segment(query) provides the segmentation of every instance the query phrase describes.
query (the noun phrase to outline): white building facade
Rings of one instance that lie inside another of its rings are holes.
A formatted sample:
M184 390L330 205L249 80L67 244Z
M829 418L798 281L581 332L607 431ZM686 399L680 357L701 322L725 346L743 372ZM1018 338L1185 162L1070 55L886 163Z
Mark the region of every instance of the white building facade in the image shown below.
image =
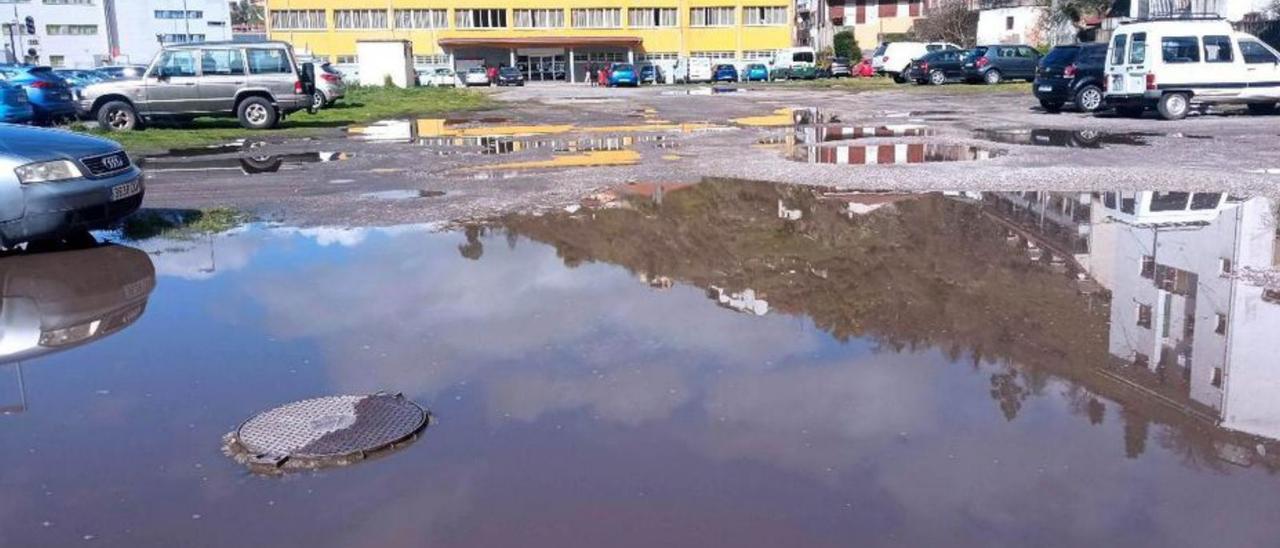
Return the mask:
M85 68L116 63L147 64L164 43L230 40L232 36L229 1L221 0L0 0L0 19L3 23L3 53L0 57L5 62L23 62L69 68ZM25 21L29 17L34 20L35 34L27 34ZM12 32L15 22L17 33Z

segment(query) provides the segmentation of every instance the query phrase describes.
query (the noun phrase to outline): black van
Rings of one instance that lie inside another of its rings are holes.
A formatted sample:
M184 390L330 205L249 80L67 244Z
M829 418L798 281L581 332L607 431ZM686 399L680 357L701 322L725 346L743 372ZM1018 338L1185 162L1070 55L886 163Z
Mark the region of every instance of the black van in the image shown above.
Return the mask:
M1033 87L1035 95L1044 109L1049 112L1059 112L1067 102L1073 103L1080 112L1094 112L1103 106L1103 78L1107 49L1107 44L1090 43L1055 47L1043 60L1038 67Z

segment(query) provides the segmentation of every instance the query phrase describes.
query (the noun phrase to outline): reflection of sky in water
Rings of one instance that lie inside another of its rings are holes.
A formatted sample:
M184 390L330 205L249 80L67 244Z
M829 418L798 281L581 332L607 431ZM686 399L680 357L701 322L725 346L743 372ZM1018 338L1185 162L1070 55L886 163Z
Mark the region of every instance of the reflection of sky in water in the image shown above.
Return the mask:
M464 237L419 229L316 231L254 228L208 241L148 243L160 279L146 314L131 328L91 345L25 364L30 411L0 419L0 546L70 545L88 534L104 545L490 546L925 545L1003 546L1104 544L1138 546L1265 545L1273 537L1274 480L1258 469L1211 470L1189 465L1177 451L1164 448L1156 425L1141 459L1124 459L1124 420L1110 401L1102 425L1092 426L1073 407L1073 386L1043 377L1015 420L1007 421L991 397L991 376L1006 367L951 361L934 348L894 353L866 340L838 343L805 318L772 313L759 318L720 308L696 287L654 290L619 267L591 262L570 270L549 246L489 236L479 261L460 257ZM319 393L399 390L434 410L440 422L405 452L345 469L279 479L252 477L218 453L219 437L256 411Z

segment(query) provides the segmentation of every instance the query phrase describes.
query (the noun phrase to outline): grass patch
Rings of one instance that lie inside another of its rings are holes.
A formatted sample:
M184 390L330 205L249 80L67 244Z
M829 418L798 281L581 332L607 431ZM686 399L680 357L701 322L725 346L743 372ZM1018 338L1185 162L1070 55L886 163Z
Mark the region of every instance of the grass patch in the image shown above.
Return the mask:
M886 77L875 77L873 78L852 78L784 81L752 86L765 88L774 87L785 87L828 89L853 92L892 91L911 93L955 94L1023 93L1031 94L1031 85L1024 82L1009 82L996 85L956 83L943 86L936 86L909 84L899 84Z
M338 103L313 115L303 112L294 113L276 129L257 131L242 129L234 118L198 118L190 124L179 126L152 125L145 130L119 133L95 130L89 132L118 142L132 152L151 152L166 149L201 146L224 142L249 136L268 138L282 136L293 137L319 133L325 130L400 116L421 115L436 115L451 112L490 109L495 103L487 94L469 90L446 88L410 88L352 87Z
M234 209L225 207L207 209L188 210L144 209L125 219L121 227L121 233L125 238L135 241L158 237L174 239L191 239L201 235L221 233L235 228L251 220L249 215Z

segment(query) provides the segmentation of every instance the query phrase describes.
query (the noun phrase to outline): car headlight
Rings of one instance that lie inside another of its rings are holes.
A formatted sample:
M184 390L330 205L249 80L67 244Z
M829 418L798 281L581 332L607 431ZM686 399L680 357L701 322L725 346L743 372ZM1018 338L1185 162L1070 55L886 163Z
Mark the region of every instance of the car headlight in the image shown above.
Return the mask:
M72 162L65 159L24 165L15 168L15 172L21 184L58 181L62 180L79 178L83 176L81 170Z

